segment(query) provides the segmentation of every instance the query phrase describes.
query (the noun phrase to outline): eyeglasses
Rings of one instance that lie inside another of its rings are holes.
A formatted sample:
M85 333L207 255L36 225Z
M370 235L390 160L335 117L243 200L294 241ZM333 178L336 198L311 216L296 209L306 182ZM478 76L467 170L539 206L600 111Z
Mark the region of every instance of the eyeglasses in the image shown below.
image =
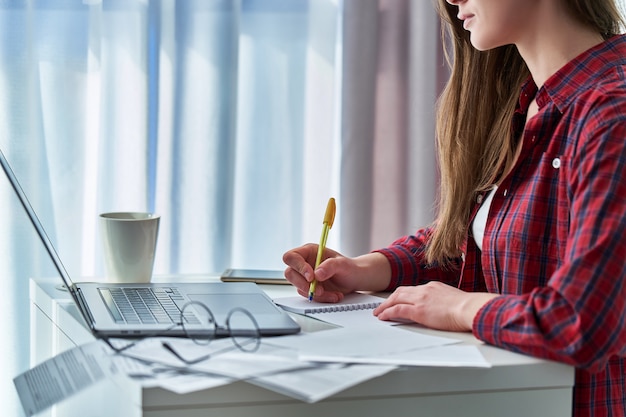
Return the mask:
M190 301L183 306L180 312L179 321L170 327L166 331L172 330L180 326L184 333L184 337L192 340L195 344L207 346L215 339L222 337L230 337L234 345L193 359L186 358L174 348L172 344L166 341L162 342L163 347L187 365L191 365L208 359L216 355L236 348L244 352L255 352L259 349L261 342L261 335L258 323L252 314L244 308L236 307L229 311L223 325L218 324L212 311L204 303L197 301ZM105 342L116 353L121 353L137 344L137 340L116 348L112 342L105 338ZM160 336L164 332L159 332Z
M260 346L261 340L260 330L257 322L253 315L247 310L240 307L236 307L229 311L226 317L224 326L220 326L216 321L212 311L203 303L195 301L191 301L184 305L181 311L181 324L187 338L191 339L195 343L199 345L208 345L213 340L220 335L226 335L230 337L234 345L243 352L254 352L258 350ZM179 359L189 365L208 359L212 356L230 349L224 349L192 360L185 358L174 349L171 344L164 342L163 346L167 349ZM206 314L199 314L204 318L200 326L196 325L191 325L188 320L182 320L185 316L186 311L193 307L202 310Z

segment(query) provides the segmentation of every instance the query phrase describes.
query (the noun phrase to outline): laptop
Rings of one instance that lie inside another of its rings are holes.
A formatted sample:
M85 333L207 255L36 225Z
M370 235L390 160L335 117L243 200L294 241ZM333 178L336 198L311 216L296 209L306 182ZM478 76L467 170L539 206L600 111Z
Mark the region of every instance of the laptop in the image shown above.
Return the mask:
M218 325L217 336L237 335L237 330L226 331L225 324L228 313L235 307L243 308L252 314L257 323L262 336L293 334L300 332L300 327L287 313L277 306L273 302L255 283L246 282L232 283L227 282L122 284L86 282L73 282L2 151L0 149L0 164L48 253L62 280L72 297L83 318L94 336L101 338L119 337L166 336L184 336L205 335L208 318L204 309L200 308L185 309L185 327L178 325L183 307L191 301L201 302L211 310Z

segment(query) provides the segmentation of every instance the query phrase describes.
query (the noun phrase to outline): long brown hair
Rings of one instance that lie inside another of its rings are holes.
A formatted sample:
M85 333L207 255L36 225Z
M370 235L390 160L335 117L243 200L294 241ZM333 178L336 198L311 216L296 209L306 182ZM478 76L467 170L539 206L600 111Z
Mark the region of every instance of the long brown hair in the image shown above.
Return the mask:
M451 76L439 100L436 124L438 155L441 181L438 212L426 251L427 262L447 265L450 259L460 255L460 248L466 238L471 207L478 192L486 191L499 181L505 167L514 163L516 145L512 130L512 119L522 83L529 77L529 70L514 45L504 46L487 51L478 51L471 45L469 34L456 17L457 7L449 4L444 0L438 0L438 10L443 22L444 44L449 46L446 51L451 67ZM564 0L568 9L577 20L595 29L606 38L620 32L623 22L614 0Z

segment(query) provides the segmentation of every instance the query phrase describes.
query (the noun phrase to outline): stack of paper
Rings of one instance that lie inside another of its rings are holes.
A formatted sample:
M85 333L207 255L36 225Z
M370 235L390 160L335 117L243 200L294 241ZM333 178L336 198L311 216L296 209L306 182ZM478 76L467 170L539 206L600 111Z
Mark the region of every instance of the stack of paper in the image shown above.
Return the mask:
M190 340L181 338L146 338L120 353L116 353L102 341L95 342L64 353L17 377L15 384L29 416L44 409L102 378L110 377L112 373L126 374L148 387L158 386L179 393L211 388L242 380L308 402L316 402L369 379L375 378L401 366L445 366L490 367L475 346L460 345L457 339L433 336L398 327L374 325L370 322L347 327L294 335L262 339L259 349L253 352L240 351L229 338L214 340L208 345L199 345ZM62 365L65 373L78 383L63 392L55 391L54 378L40 378ZM118 340L123 344L129 341Z

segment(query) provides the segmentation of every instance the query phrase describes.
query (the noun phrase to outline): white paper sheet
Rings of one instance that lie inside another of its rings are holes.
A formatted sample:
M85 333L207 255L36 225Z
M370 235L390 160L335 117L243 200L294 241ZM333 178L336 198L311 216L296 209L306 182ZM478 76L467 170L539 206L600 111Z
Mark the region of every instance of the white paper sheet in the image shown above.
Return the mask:
M249 382L273 391L310 403L319 401L360 383L385 374L395 369L397 366L385 365L343 365L333 364L328 366L320 366L295 372L288 372L254 379Z
M184 394L197 391L214 388L232 383L232 382L236 381L230 378L214 376L210 376L200 373L189 373L184 372L180 373L171 373L166 376L159 378L154 381L154 386L158 387L180 394Z
M332 329L311 333L272 338L268 343L297 350L300 357L304 355L311 355L335 357L374 357L425 348L460 343L460 340L428 335L396 327L382 326L377 327L367 326L360 327L342 328Z
M38 365L14 378L14 383L26 415L31 416L50 407L56 403L108 377L118 374L118 370L110 360L107 354L107 347L101 342L93 342L64 352Z
M209 345L199 345L188 339L178 338L153 338L143 340L131 348L124 351L124 355L152 363L157 363L175 370L200 373L204 373L208 377L226 377L225 384L234 380L250 379L257 376L295 370L312 366L313 365L298 358L296 352L292 350L262 342L258 350L254 352L241 351L233 345L232 341L228 339L220 339L212 341ZM211 355L207 358L188 365L162 346L164 342L169 344L179 355L189 361L193 361Z
M491 365L484 357L476 346L462 345L447 345L406 351L397 353L374 356L359 356L361 357L308 353L304 353L300 356L302 360L322 362L341 363L378 364L416 366L470 367L490 368Z

